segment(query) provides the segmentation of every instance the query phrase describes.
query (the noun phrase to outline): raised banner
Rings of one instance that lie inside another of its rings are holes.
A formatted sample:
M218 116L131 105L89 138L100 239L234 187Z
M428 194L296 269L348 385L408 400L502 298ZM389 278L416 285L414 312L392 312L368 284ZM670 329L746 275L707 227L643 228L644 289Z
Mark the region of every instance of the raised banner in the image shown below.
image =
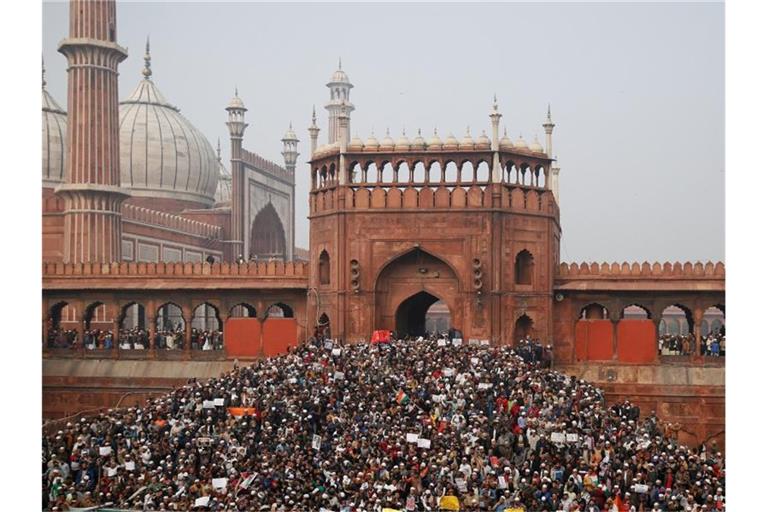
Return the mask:
M249 416L255 415L257 409L248 407L229 407L227 410L231 415L236 417Z

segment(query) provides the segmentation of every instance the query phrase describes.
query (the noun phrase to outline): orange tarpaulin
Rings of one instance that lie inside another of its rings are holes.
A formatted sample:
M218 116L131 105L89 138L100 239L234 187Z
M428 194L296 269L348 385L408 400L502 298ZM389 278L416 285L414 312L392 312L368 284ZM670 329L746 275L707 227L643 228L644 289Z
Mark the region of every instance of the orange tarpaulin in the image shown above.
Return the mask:
M257 409L248 407L249 408L239 407L228 407L228 412L232 415L236 417L247 416L255 415Z
M578 361L591 360L611 360L613 356L613 345L612 341L613 331L612 321L608 320L579 320L576 325L576 347L575 345L576 358Z
M261 339L261 322L256 318L230 318L225 323L224 330L225 350L228 357L250 357L254 358L259 356Z
M631 320L625 319L618 322L617 335L617 353L619 361L637 363L645 363L655 361L657 348L656 345L656 336L655 323L651 320L645 319Z
M263 324L262 330L263 346L263 350L264 356L269 357L287 353L290 347L296 347L298 339L297 330L297 321L293 318L268 318Z

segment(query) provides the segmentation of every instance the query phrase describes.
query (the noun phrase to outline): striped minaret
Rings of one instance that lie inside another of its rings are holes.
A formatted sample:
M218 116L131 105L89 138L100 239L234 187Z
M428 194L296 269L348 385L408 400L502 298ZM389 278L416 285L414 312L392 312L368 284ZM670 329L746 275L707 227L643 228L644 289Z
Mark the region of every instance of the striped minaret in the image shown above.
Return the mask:
M67 173L65 182L55 190L65 200L64 225L64 261L106 263L121 261L121 204L128 195L120 188L118 91L117 72L118 64L127 57L127 52L116 43L116 0L70 0L69 37L61 42L59 50L68 60L68 108Z

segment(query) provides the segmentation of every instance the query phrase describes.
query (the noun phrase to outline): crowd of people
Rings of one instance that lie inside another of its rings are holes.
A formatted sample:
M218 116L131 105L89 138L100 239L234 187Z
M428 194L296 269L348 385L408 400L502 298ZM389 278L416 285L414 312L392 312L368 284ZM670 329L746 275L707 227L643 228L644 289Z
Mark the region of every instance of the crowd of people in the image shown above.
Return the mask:
M192 331L191 346L192 350L223 350L224 346L223 337L223 333L219 330L199 330L193 327Z
M669 334L661 335L658 341L658 349L660 355L689 355L695 350L696 342L695 337L691 333L683 335L671 335Z
M680 334L676 335L665 334L660 336L658 342L658 350L660 355L690 355L696 351L696 339L693 334L689 333L684 335ZM716 357L721 357L725 356L725 334L722 332L714 332L700 337L699 354L703 356Z
M69 348L77 345L78 341L78 334L76 330L70 329L64 329L59 327L57 328L49 328L47 343L49 348Z
M343 345L319 337L283 356L263 359L204 382L194 381L140 407L112 410L58 427L42 436L42 503L48 511L107 504L132 510L287 511L358 512L463 510L505 512L572 511L680 511L711 512L725 510L725 464L716 446L685 447L664 433L665 426L653 413L641 419L638 407L626 402L607 408L601 390L582 380L544 368L534 341L524 341L525 360L515 349L434 337L425 340Z

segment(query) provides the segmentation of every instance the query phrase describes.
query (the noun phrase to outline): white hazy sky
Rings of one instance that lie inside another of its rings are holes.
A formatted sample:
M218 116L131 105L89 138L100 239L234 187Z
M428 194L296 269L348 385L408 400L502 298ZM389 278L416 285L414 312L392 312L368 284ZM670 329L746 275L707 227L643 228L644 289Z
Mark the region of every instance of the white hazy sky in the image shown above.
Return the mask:
M491 127L487 115L495 91L509 136L543 140L542 120L550 102L555 123L554 151L562 167L560 183L563 261L723 260L724 256L724 6L720 3L638 4L623 3L561 4L412 4L118 3L118 42L129 50L129 58L120 65L120 98L125 98L139 82L145 38L151 36L154 79L163 94L215 144L219 136L227 159L228 140L225 108L236 85L248 109L245 148L282 163L280 139L291 120L300 139L301 163L308 157L308 127L313 103L318 106L321 144L327 139L325 104L329 96L325 86L340 57L353 85L352 132L364 139L373 128L380 139L388 126L395 137L404 127L411 138L419 126L427 134L436 126L442 136L462 136L468 124L475 136ZM63 106L66 99L66 61L55 49L67 34L68 4L56 2L43 6L43 49L49 90ZM297 245L307 247L309 168L304 163L297 168Z

